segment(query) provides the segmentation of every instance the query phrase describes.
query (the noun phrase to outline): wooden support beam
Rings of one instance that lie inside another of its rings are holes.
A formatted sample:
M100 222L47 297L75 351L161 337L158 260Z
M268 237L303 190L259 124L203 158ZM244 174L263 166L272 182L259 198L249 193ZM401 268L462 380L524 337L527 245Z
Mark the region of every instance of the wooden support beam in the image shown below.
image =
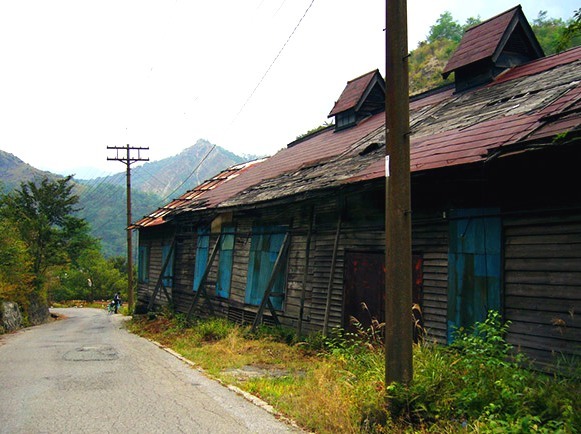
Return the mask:
M332 297L332 287L337 257L340 235L342 223L342 208L339 213L336 232L333 250L332 260L329 279L327 290L327 296L323 328L323 335L327 337L328 331L328 326L330 314L330 310Z
M266 288L263 297L252 326L252 330L255 330L262 320L265 307L268 305L270 311L277 325L280 325L277 315L270 299L271 292L278 272L283 263L282 257L283 259L290 243L290 239L289 232L286 232L283 242L279 251L271 274Z
M315 217L314 206L312 206L310 212L309 226L307 236L305 251L305 258L300 301L299 315L297 325L297 334L300 336L302 333L302 325L304 313L304 308L306 293L307 280L309 267L310 255L310 246Z
M173 302L163 282L165 272L168 265L170 261L173 251L175 247L176 241L175 237L174 237L168 254L162 266L160 274L158 278L152 295L149 302L147 310L150 311L153 307L154 302L161 287L162 288L171 307L173 307Z
M220 234L212 250L210 257L207 262L204 272L197 287L195 291L196 291L194 298L190 306L186 318L186 320L188 323L193 312L194 308L198 301L201 295L203 295L206 304L209 310L212 315L214 314L214 309L212 304L208 296L205 286L206 281L212 264L216 256L222 238L222 234Z

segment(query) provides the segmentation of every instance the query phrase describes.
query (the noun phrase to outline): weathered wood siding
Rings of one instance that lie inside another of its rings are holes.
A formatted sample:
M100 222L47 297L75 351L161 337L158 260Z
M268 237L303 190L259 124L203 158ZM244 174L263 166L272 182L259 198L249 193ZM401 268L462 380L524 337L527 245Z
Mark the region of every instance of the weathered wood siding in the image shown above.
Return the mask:
M505 250L505 277L504 311L506 319L511 321L508 338L509 342L525 351L532 357L540 361L549 361L553 356L569 358L581 355L581 212L576 212L541 212L518 216L508 216L504 218Z
M536 168L522 164L531 173L498 172L496 184L487 184L486 175L469 183L461 182L470 171L464 169L446 183L424 181L425 190L416 189L412 225L413 253L422 257L423 290L421 302L424 325L431 339L445 344L447 335L449 225L446 215L453 208L495 207L500 209L503 248L501 309L505 319L512 321L507 339L539 361L548 361L560 353L568 358L581 355L581 215L579 193L556 192L559 186L572 184L570 179L560 179L558 169L549 178L554 185L537 185L526 190L535 178ZM291 237L286 267L285 297L278 317L285 326L294 327L298 325L302 294L304 289L303 332L320 331L324 325L329 284L331 293L328 327L344 326L344 295L345 251L383 253L385 246L384 221L384 201L381 183L375 183L373 188L349 192L345 190L315 200L281 203L262 208L233 211L231 221L236 229L230 296L226 299L215 296L219 252L212 264L206 287L217 315L241 322L252 322L258 307L244 303L253 225L288 225ZM186 313L194 296L192 289L198 226L212 224L199 216L192 222L186 213L178 225L173 295L177 310ZM169 232L154 235L154 231L144 231L142 241L151 244L149 284L139 286L139 300L145 300L151 294L161 267L161 248L171 237ZM341 220L334 274L330 275L339 214ZM539 203L537 194L541 191L552 200L548 204ZM206 315L206 308L201 301L196 315ZM313 225L309 252L306 248L311 221ZM210 252L218 238L216 232L210 240ZM272 322L267 309L264 322Z
M162 254L163 246L172 242L174 234L174 228L168 225L165 227L159 227L155 229L142 229L139 233L139 245L149 247L149 270L147 282L138 282L137 289L136 305L138 310L147 306L153 294L157 282L161 272L162 265ZM168 303L162 290L156 299L158 305ZM168 292L172 295L172 288L168 288Z
M423 263L423 291L421 303L423 324L429 338L441 343L446 343L447 315L448 275L448 224L443 218L439 218L432 215L423 215L418 213L414 215L412 227L412 249L414 254L422 255ZM444 214L438 213L439 217Z

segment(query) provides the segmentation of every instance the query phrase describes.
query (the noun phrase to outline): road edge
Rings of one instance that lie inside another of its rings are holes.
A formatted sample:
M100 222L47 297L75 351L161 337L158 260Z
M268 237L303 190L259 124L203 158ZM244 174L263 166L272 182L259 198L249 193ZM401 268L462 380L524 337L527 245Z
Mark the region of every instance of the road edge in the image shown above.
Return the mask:
M293 420L279 412L271 405L260 398L233 385L228 384L219 378L210 374L194 362L181 355L174 350L152 339L144 338L155 345L191 367L210 379L217 382L224 387L234 392L253 404L271 414L277 419L301 431L301 432L310 433L309 431L306 431Z

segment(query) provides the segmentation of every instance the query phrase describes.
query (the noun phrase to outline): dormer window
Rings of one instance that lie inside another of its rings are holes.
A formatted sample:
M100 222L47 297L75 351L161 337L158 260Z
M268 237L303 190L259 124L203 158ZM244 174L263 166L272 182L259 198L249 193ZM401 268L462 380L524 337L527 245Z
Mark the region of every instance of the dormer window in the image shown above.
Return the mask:
M345 112L340 113L335 116L335 129L338 130L342 129L347 128L356 124L356 115L354 110L350 110Z
M329 117L335 117L335 131L339 131L356 125L362 120L385 109L385 83L379 71L375 70L348 82L338 101L329 115Z
M519 65L545 56L520 6L517 6L469 29L465 33L457 49L452 56L443 71L444 79L453 72L455 73L455 87L458 92L490 82L499 74L508 68Z

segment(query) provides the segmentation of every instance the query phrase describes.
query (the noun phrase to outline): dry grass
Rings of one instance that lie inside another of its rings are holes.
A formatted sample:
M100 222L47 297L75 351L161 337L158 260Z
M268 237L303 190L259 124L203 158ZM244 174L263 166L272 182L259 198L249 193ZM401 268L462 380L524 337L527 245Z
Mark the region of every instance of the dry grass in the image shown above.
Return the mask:
M300 345L291 345L263 337L254 339L244 327L232 326L224 339L204 341L197 332L195 326L191 328L176 326L176 321L160 316L153 320L144 318L135 320L128 325L130 330L168 346L200 366L210 374L228 383L233 384L267 401L283 414L295 420L306 429L321 433L351 433L360 432L360 415L361 408L353 391L355 387L353 375L340 366L343 362L313 352ZM248 378L242 378L231 373L231 369L240 369L246 367L252 367L265 372L263 376ZM268 372L277 373L271 376Z
M311 337L308 342L293 343L289 333L279 328L256 334L250 334L248 328L236 326L223 320L207 320L186 328L183 319L160 317L136 319L127 325L131 330L169 346L226 383L235 385L261 398L306 429L317 433L468 432L554 432L573 433L580 422L579 376L570 379L544 376L522 368L507 357L507 343L493 338L504 335L504 326L486 322L479 327L488 327L481 335L467 334L453 347L443 347L425 344L416 346L414 354L414 382L408 387L394 384L384 388L384 354L380 346L339 336L322 339ZM389 393L390 413L386 407L386 398ZM482 354L485 347L492 354Z

